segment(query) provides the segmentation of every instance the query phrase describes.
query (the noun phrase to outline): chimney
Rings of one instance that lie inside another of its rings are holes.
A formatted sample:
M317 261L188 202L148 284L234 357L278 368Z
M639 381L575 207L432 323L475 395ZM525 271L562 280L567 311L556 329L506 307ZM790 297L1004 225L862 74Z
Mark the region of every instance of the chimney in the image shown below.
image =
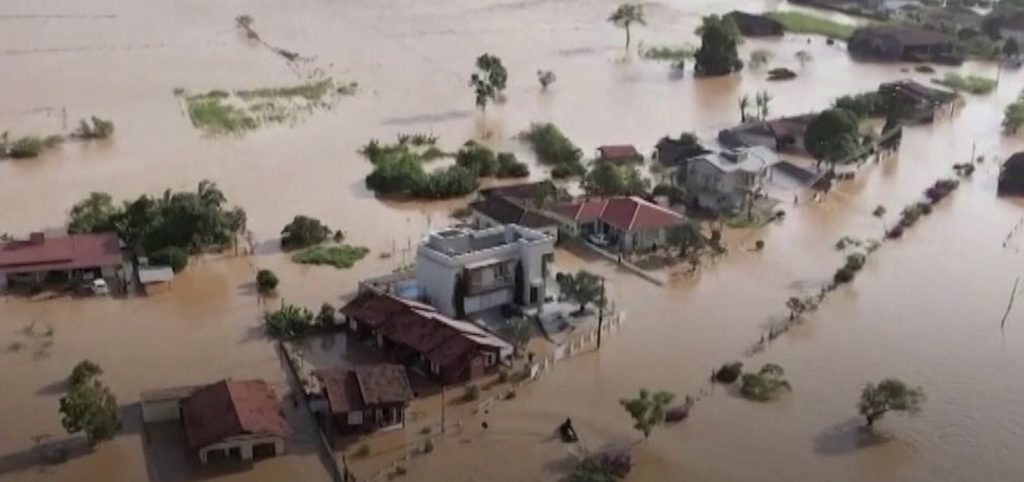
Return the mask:
M32 232L29 237L29 243L34 245L41 244L45 243L45 236L43 232Z

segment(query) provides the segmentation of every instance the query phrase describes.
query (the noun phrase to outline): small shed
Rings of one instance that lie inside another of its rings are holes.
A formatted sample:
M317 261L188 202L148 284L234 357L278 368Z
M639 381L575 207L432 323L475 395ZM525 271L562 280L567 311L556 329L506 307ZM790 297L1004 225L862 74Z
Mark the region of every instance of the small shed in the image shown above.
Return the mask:
M638 163L643 162L644 158L633 145L606 145L598 148L597 151L599 160L608 161L617 164Z
M1005 195L1020 196L1024 195L1024 152L1019 152L1014 154L1004 162L1001 168L998 179L998 186L997 190L999 195Z
M165 290L168 289L170 281L174 279L174 273L172 268L168 266L140 266L138 269L140 283L148 293Z
M195 392L199 387L195 386L182 386L143 391L140 395L140 405L144 424L180 420L181 416L181 401Z
M782 23L774 19L764 15L752 14L740 11L733 11L725 15L726 17L732 19L743 36L749 37L780 36L784 35L784 27Z

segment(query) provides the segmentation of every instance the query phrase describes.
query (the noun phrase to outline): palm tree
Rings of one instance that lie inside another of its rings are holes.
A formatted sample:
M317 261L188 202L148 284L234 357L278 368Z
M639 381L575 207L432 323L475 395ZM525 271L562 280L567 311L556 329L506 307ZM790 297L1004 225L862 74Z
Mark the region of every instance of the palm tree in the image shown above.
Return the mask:
M772 98L767 91L762 90L757 93L755 97L755 100L757 115L761 121L767 120L769 113L769 104Z
M631 39L630 26L634 23L641 25L646 25L643 6L639 4L621 4L608 18L608 22L612 23L616 26L625 29L626 35L625 49L629 49Z
M741 116L741 122L743 123L747 122L747 110L750 103L750 99L748 95L744 94L739 100L739 105Z

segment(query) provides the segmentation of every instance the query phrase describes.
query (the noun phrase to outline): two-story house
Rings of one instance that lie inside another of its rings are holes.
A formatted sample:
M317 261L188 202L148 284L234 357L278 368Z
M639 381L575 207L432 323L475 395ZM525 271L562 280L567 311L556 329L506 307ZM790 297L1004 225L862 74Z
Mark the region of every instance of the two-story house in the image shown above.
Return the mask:
M743 207L744 203L762 189L765 178L769 175L771 167L779 163L780 159L771 149L763 146L756 146L708 154L697 157L690 161L684 175L680 173L680 183L684 185L689 196L701 207L718 211L726 211Z

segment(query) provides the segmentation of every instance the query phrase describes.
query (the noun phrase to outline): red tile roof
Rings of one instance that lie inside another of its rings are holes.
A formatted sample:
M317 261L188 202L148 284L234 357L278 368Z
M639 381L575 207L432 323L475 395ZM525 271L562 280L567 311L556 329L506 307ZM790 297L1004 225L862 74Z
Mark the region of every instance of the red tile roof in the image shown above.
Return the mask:
M643 158L633 145L607 145L597 148L601 158L609 160L639 160Z
M318 370L313 373L322 383L332 413L337 415L382 405L404 404L412 400L414 395L404 366L390 364L376 364L356 368L349 370L340 367Z
M592 199L556 206L554 211L579 223L587 223L598 219L623 231L633 231L637 230L670 227L679 224L684 220L683 216L669 209L657 205L637 197L618 197L606 199Z
M120 243L116 233L79 234L53 238L44 236L40 233L34 233L31 239L7 242L0 245L0 274L15 273L23 273L114 266L120 265L122 261Z
M273 436L285 437L291 433L276 396L267 383L261 380L251 380L241 381L225 380L198 389L181 403L182 418L189 447L195 450L235 437L246 435Z

